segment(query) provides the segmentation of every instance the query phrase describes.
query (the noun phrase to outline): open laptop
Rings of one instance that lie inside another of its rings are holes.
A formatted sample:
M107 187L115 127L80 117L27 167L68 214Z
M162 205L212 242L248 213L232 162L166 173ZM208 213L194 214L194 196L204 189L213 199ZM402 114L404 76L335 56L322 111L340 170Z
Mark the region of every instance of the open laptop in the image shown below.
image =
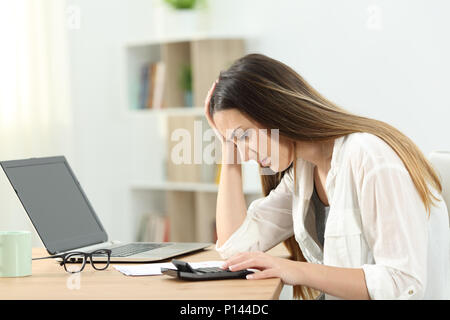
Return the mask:
M140 242L126 243L108 240L108 236L93 208L64 156L34 158L21 160L1 161L0 164L4 171L47 250L50 255L73 251L88 252L99 249L112 249L111 262L146 262L157 261L206 248L212 243L156 242Z

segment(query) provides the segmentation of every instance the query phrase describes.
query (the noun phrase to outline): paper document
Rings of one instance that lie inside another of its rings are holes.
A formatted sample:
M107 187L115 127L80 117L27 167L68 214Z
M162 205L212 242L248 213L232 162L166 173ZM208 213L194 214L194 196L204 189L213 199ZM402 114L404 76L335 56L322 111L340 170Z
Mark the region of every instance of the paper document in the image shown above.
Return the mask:
M170 263L157 263L137 265L112 265L115 269L128 276L142 276L157 275L161 275L161 268L166 268L177 269L173 264L169 262ZM198 268L219 267L223 265L224 261L205 261L201 262L190 262L189 265L194 269Z

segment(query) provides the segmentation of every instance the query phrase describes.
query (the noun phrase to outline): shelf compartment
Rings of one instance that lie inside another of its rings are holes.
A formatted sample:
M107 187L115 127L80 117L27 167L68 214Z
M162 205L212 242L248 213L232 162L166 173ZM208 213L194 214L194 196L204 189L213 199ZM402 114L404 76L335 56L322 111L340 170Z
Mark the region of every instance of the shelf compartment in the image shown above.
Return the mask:
M134 190L164 191L174 191L197 192L207 192L214 193L218 191L218 185L213 183L182 182L155 182L133 181L130 187ZM262 192L259 185L253 188L245 187L243 190L244 194L252 194L256 195Z

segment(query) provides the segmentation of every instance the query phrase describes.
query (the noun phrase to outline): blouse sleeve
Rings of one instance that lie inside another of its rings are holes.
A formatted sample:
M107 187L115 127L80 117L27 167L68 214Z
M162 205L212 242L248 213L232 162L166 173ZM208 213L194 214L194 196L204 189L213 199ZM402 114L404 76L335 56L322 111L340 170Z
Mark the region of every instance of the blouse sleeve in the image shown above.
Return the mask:
M427 250L428 232L426 219L427 215L424 205L406 168L400 164L382 164L371 170L364 178L360 195L361 205L361 214L364 234L374 257L374 264L366 264L362 267L365 274L366 285L371 299L421 299L424 295L426 283Z
M289 237L293 234L292 208L293 188L293 169L290 169L283 177L278 186L274 189L265 197L253 201L248 208L246 218L242 224L227 240L220 248L216 241L216 249L222 258L226 259L237 253L252 251L264 251L268 250Z

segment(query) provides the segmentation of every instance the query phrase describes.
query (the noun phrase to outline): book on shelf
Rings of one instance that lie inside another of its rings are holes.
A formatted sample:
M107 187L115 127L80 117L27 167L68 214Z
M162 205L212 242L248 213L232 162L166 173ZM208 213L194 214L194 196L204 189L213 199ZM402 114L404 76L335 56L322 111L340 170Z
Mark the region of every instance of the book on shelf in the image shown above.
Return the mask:
M155 67L155 79L154 83L153 94L152 107L155 109L159 109L163 107L164 100L163 102L164 92L165 82L166 68L165 63L162 62L158 62Z
M140 87L138 105L138 109L143 109L145 108L148 92L148 71L149 69L147 63L141 70L140 83Z
M153 97L154 93L155 73L155 63L150 63L147 68L148 69L147 74L147 85L146 83L147 89L147 94L145 98L145 107L147 108L151 108L152 106Z
M170 227L169 218L158 213L149 213L144 215L143 215L138 236L138 241L143 242L169 242Z
M139 109L150 109L148 108L158 109L163 108L164 102L164 92L166 71L166 67L164 62L160 61L159 62L149 63L145 64L142 68L141 72L139 102Z

